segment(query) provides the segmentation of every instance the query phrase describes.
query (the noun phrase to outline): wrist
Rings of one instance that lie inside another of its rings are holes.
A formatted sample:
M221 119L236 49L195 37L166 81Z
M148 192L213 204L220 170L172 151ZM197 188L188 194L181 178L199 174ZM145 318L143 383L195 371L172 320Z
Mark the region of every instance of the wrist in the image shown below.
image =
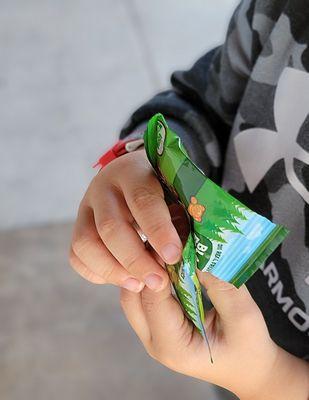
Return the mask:
M302 360L287 352L278 346L276 359L271 370L263 383L259 385L259 389L255 393L239 396L241 400L275 400L279 399L292 400L296 399L301 400L308 400L309 396L309 364Z

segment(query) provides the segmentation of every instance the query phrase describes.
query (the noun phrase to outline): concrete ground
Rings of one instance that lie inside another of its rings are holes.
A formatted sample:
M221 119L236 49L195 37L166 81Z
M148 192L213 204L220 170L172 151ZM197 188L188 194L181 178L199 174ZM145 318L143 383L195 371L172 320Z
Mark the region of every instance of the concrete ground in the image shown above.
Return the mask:
M0 25L0 309L0 398L7 400L63 399L67 400L172 399L218 399L209 385L172 373L151 360L144 352L120 312L117 289L90 285L72 272L67 263L67 249L69 244L71 224L63 221L73 221L79 201L93 174L91 166L99 154L114 142L129 113L156 92L168 86L168 77L173 70L189 67L200 54L223 41L228 20L238 0L195 0L191 2L178 0L1 0Z

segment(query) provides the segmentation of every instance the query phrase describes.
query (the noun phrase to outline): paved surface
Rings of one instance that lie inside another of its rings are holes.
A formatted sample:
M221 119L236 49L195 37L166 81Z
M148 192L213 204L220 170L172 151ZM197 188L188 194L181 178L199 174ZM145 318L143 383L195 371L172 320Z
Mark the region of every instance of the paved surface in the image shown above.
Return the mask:
M90 167L99 154L114 141L120 128L132 110L158 90L167 87L169 74L173 70L187 67L204 51L223 41L229 16L238 0L196 0L189 3L185 0L26 0L1 0L0 27L0 194L0 229L57 221L73 217L79 200L93 173Z
M219 399L208 384L173 373L158 364L147 356L122 315L118 303L118 292L116 288L92 285L83 280L68 267L66 257L71 225L59 225L0 233L0 398L4 400L56 400L138 400L142 399L153 400L212 400ZM223 394L219 398L226 399Z

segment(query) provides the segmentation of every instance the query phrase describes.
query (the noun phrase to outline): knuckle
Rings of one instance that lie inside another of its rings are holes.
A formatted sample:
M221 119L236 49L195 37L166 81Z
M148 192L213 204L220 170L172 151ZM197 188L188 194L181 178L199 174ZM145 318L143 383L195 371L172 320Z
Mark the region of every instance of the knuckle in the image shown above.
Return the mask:
M130 297L127 291L123 290L121 290L120 293L120 304L122 308L123 311L125 311L127 307L130 303Z
M94 284L99 284L101 285L106 283L104 279L100 276L99 276L91 271L87 269L85 269L82 276L88 281Z
M92 189L97 186L101 184L105 179L106 175L108 175L107 168L108 164L106 167L106 168L101 169L92 179L91 183L90 184L90 188Z
M123 260L123 264L127 271L131 273L133 273L136 269L137 264L138 260L138 256L134 255L135 256L128 257Z
M200 280L200 281L206 288L209 293L225 292L227 296L231 296L229 297L233 299L237 294L237 290L238 290L234 285L230 283L217 278L211 275L210 276L210 282L208 281L209 277L206 278L204 274L202 273L203 274L199 274Z
M142 303L144 311L148 314L150 314L153 312L155 305L154 301L152 298L152 296L147 295L146 292L142 292Z
M86 280L92 283L97 284L103 284L106 282L99 276L98 276L89 269L81 264L79 258L75 255L73 250L71 250L69 256L69 262L72 268L82 277Z
M83 253L85 249L89 244L90 240L89 236L86 233L75 238L74 239L72 242L72 247L74 252L78 255Z
M106 263L100 275L101 278L104 283L112 283L113 279L112 278L115 270L115 266L111 265L108 265Z
M92 283L96 283L96 278L97 278L92 272L92 271L87 268L83 268L83 269L79 271L80 274L83 278Z
M116 219L112 217L108 217L108 218L103 219L98 225L97 229L100 236L103 240L111 236L112 236L118 232L120 228L120 224L119 223Z
M226 281L216 278L215 278L213 283L212 285L212 289L218 291L225 291L231 294L233 294L237 293L237 288L232 284Z
M167 228L167 226L166 222L161 220L162 219L158 219L153 221L152 221L150 226L148 228L148 234L150 237L153 236L159 236L161 233L166 232Z
M159 194L150 191L147 187L139 186L132 191L132 201L135 206L142 209L145 208L149 208L151 209L156 203L158 199L159 195Z

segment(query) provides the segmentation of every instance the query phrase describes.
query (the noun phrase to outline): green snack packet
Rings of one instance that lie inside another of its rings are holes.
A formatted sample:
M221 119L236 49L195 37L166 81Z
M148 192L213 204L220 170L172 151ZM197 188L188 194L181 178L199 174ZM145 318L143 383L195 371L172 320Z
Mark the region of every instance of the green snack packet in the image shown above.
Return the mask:
M144 134L144 142L148 158L158 176L165 191L185 208L190 220L191 230L184 245L181 261L175 265L166 266L177 296L187 315L208 343L204 327L204 313L200 285L195 270L208 271L217 277L238 287L244 283L256 272L259 267L284 239L288 233L287 228L275 224L251 210L213 182L193 163L179 137L168 126L162 114L156 114L149 120L147 128Z

